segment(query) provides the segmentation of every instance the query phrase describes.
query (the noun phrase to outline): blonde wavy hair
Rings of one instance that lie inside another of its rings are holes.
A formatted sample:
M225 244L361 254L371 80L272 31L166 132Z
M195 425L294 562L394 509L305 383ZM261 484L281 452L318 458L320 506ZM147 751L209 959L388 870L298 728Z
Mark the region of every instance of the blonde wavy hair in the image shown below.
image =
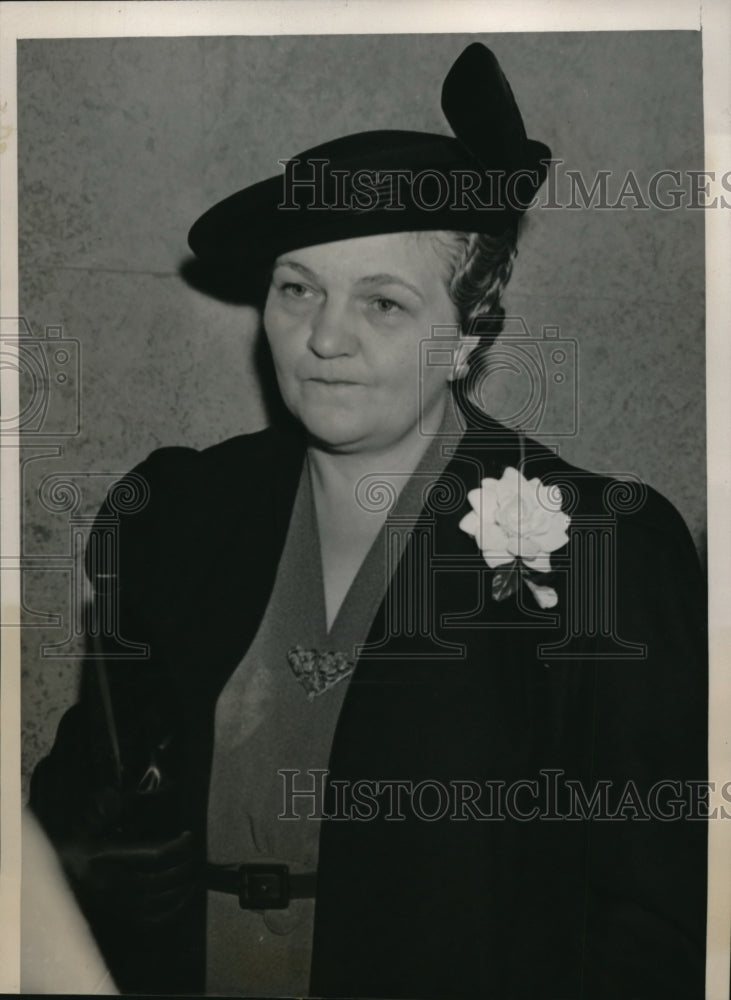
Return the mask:
M475 353L485 354L503 328L505 313L501 301L503 293L510 279L517 250L518 225L514 225L497 236L455 231L443 231L430 233L440 254L447 264L451 275L447 286L450 297L457 309L463 334L480 336L480 343Z

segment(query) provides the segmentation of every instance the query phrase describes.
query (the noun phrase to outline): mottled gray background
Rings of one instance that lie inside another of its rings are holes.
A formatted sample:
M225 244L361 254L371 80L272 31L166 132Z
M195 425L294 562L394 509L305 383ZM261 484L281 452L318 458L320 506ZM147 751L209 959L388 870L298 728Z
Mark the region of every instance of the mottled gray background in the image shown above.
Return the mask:
M112 480L162 444L206 445L268 422L253 361L258 319L252 309L223 304L188 287L179 275L190 223L209 205L240 187L278 171L278 160L336 135L373 128L407 128L449 132L439 107L440 82L457 54L474 36L492 46L511 82L531 136L546 141L565 165L590 177L611 169L610 193L629 169L646 185L655 171L702 169L701 35L686 31L475 36L457 35L41 40L19 42L20 243L21 309L36 337L53 325L80 345L80 429L65 436L27 434L23 456L25 573L23 675L24 774L49 747L60 715L77 693L79 641L69 637L79 581L71 569L96 507ZM554 439L551 432L566 429L574 399L552 389L538 438L557 444L566 459L594 470L639 475L675 502L703 549L705 516L703 216L699 211L533 211L504 305L539 338L544 324L579 342L577 434ZM74 431L75 380L57 384L57 361L51 360L52 403L43 431ZM525 380L506 374L491 386L491 408L498 418L516 414L527 396Z

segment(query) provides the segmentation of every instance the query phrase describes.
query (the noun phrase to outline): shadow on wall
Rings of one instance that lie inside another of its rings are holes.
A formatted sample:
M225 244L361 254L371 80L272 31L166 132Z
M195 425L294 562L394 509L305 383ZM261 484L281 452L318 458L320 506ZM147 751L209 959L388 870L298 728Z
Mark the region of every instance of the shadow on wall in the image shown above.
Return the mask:
M245 274L220 265L213 266L195 257L188 257L178 266L178 273L190 288L226 304L253 307L262 315L270 279L269 269L265 268L258 271L249 269ZM278 387L272 358L260 323L255 346L253 364L261 389L267 420L271 423L290 420L290 415L282 400Z

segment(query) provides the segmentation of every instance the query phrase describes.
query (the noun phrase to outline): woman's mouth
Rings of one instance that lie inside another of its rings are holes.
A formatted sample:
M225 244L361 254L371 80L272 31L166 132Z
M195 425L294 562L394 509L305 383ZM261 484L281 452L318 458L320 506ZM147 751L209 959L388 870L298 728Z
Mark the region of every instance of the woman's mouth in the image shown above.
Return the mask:
M362 384L354 380L338 379L317 377L306 379L307 382L311 382L319 385L323 385L332 387L347 386L353 386Z

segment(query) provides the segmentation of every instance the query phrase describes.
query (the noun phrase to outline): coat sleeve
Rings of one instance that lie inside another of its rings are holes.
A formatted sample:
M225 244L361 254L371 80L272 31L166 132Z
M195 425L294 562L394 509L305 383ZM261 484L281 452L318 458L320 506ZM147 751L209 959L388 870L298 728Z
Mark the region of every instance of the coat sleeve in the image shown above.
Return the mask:
M600 655L592 668L594 712L590 769L592 782L611 781L609 816L592 819L588 833L583 988L595 1000L619 996L643 998L702 998L704 994L706 891L706 829L701 790L707 776L707 663L705 585L693 543L681 518L668 502L651 490L640 510L617 518L615 542L604 558L604 579L616 591L607 650L617 639L642 646L640 658L624 660Z
M86 551L86 572L94 592L87 616L87 656L83 663L78 701L63 715L50 754L37 765L31 778L30 805L52 841L58 844L98 822L99 799L107 788L126 789L143 778L164 728L164 665L156 655L154 601L155 587L160 584L165 515L181 479L188 479L196 453L189 449L167 448L158 450L110 489L92 528Z
M57 851L106 962L121 991L146 994L193 992L203 987L205 892L200 873L204 846L190 831L185 807L189 796L182 774L185 740L177 708L174 667L161 622L164 607L173 614L184 579L174 592L171 582L180 577L179 567L189 553L181 540L196 535L190 524L201 471L197 453L187 449L166 449L156 452L112 488L98 514L87 545L87 571L95 592L88 623L90 642L78 701L63 717L52 749L32 775L30 804Z

